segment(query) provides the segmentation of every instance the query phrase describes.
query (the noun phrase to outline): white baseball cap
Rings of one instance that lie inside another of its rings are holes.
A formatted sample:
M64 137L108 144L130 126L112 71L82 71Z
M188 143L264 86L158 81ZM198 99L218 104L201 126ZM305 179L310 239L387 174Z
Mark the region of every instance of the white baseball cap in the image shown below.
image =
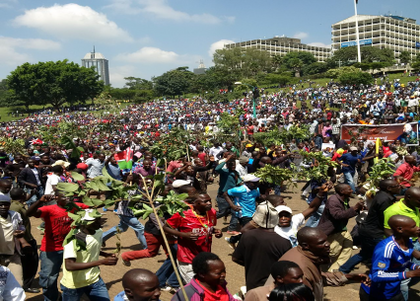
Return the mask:
M292 214L292 209L290 207L282 205L278 205L280 206L276 206L275 208L278 213L283 212L281 211L285 211L291 214Z

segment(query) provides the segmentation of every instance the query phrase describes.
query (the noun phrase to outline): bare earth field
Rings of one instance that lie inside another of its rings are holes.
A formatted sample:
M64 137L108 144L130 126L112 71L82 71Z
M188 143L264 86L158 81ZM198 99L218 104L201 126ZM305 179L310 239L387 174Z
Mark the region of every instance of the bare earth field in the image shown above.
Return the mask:
M132 267L125 267L120 260L116 266L101 266L101 276L107 285L111 299L122 290L121 280L123 275L132 268L144 268L156 272L166 258L162 249L162 253L154 258L143 259L132 262ZM223 238L219 239L214 238L213 241L212 251L220 256L226 265L228 288L233 295L238 292L241 286L245 285L244 272L244 268L232 262L231 258L232 250ZM339 287L325 287L325 300L359 300L359 295L358 293L360 285L354 283ZM288 191L282 195L292 197L286 200L287 204L292 208L294 213L299 213L307 207L307 203L300 199L300 188L304 185L300 182L297 188L292 191ZM129 228L126 232L121 234L122 252L129 250L135 250L139 249L139 243L132 229ZM103 229L105 231L113 226L118 224L119 220L118 216L112 212L107 211L104 217L108 219ZM41 238L40 231L35 228L41 223L40 219L32 218L33 234L40 246ZM410 294L410 301L420 300L420 283L411 289ZM218 183L208 186L208 191L214 202L216 195ZM33 294L27 293L27 300L34 301L43 301L42 294ZM113 237L107 241L107 245L104 251L112 251L115 247L116 239ZM172 295L166 292L162 292L161 301L169 301ZM217 228L222 228L225 233L228 225L223 223L223 219L219 219ZM367 271L367 267L361 264L354 273L363 273ZM353 218L349 224L349 230L356 224ZM354 198L352 202L357 202ZM38 278L35 279L37 284Z

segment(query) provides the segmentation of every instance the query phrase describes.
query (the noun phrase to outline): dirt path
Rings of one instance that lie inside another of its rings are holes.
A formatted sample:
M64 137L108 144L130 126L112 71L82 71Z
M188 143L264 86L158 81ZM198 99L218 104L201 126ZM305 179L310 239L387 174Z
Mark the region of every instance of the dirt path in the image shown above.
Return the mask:
M101 275L108 287L111 300L122 290L121 279L125 272L133 268L145 268L150 270L156 272L166 258L163 250L162 253L154 258L132 261L132 267L126 267L119 261L117 265L112 267L106 266L101 266ZM213 239L212 251L220 256L226 265L228 288L232 294L236 293L245 282L244 277L244 268L232 262L231 258L232 250L223 238L219 239ZM359 300L358 293L360 284L348 284L342 287L325 287L325 300L329 300L333 301L340 300ZM289 196L292 198L287 200L287 204L292 208L294 213L299 213L307 207L307 203L300 199L300 189L303 184L299 184L294 190L283 194L285 196ZM122 246L122 251L131 250L135 250L139 248L139 243L132 229L130 229L126 232L121 234ZM119 222L118 216L112 212L108 212L103 216L108 218L103 230L107 230ZM36 228L40 223L40 219L32 219L33 225L33 233L40 246L41 238L40 232ZM414 286L409 301L420 300L419 294L420 284ZM43 301L42 294L31 294L27 293L27 300L36 301ZM218 187L217 183L209 186L208 192L214 201ZM112 238L107 241L107 246L104 251L112 251L115 247L116 238ZM166 292L162 292L161 301L169 301L172 295ZM227 229L227 224L223 225L223 219L218 219L218 228ZM367 270L364 265L360 265L359 269L354 272L362 273ZM354 219L351 219L348 229L352 229L355 223Z

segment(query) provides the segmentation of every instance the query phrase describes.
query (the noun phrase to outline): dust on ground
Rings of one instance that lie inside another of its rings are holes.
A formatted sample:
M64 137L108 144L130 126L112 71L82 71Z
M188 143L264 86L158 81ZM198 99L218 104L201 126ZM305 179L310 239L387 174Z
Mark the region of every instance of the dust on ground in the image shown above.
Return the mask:
M163 249L155 258L149 258L133 261L131 267L124 266L120 260L116 266L100 266L101 271L101 275L108 288L111 301L122 289L121 279L124 274L131 269L136 268L144 268L156 272L162 264L166 258ZM228 288L233 295L240 290L240 287L245 285L244 268L231 260L232 250L224 239L225 235L222 239L213 238L212 252L216 253L226 264ZM325 287L325 300L359 300L359 292L360 284L355 283L351 283L341 287ZM298 183L298 187L281 194L291 198L286 200L288 206L292 208L294 215L307 208L307 203L300 198L300 189L304 183ZM121 252L132 250L139 250L140 245L133 230L130 228L120 235L122 248ZM111 211L107 211L104 216L107 219L103 229L105 231L118 224L119 220L118 216ZM36 227L40 225L41 220L36 218L31 218L33 234L37 241L39 247L42 237L40 232ZM410 291L410 301L420 301L420 284L416 284ZM208 186L208 192L212 199L214 205L218 187L217 183ZM110 252L115 249L116 238L112 237L106 243L105 252ZM42 294L33 294L27 293L27 300L34 301L43 301ZM218 222L217 228L221 228L226 233L228 223L225 223L222 217ZM353 273L366 273L368 269L361 263ZM169 301L173 295L167 292L162 292L161 301ZM352 229L355 224L354 218L349 221L348 229ZM38 275L33 286L37 287L38 282ZM356 202L356 199L352 199L351 204ZM82 300L88 300L88 298L82 298Z

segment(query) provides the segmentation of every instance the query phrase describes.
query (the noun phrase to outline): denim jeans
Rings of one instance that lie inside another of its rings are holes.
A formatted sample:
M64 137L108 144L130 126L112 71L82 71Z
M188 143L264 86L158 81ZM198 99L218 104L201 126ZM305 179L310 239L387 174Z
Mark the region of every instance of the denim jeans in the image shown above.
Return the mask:
M405 301L408 301L409 299L409 287L410 287L420 282L420 278L418 277L414 277L416 278L412 278L406 279L401 281L400 289ZM420 251L420 244L418 240L414 242L413 241L413 246L414 250ZM412 262L418 265L420 264L420 261L414 258L413 257Z
M309 227L317 227L323 212L325 207L325 204L321 204L317 211L316 211L311 215L307 221L306 226Z
M37 194L33 195L30 199L26 201L28 208L39 199L44 195L44 190L43 186L38 186L37 189ZM24 190L25 192L30 194L33 188L25 187Z
M346 274L350 273L353 270L355 266L361 262L370 258L372 258L374 250L374 249L379 242L382 241L382 238L373 238L364 236L360 236L361 245L361 249L359 253L353 256L344 264L338 270Z
M221 195L217 195L216 200L218 207L219 211L217 213L217 219L227 216L232 212L230 207L228 203L225 198ZM231 218L230 223L228 227L228 231L235 231L239 222L238 218L233 214L232 213Z
M164 287L168 285L174 288L178 288L180 286L175 274L173 266L172 266L170 258L168 257L156 273L156 277L157 276L159 281L160 287ZM176 244L174 245L170 245L171 253L176 261L178 245Z
M60 286L62 291L62 301L77 301L81 300L82 294L86 294L91 301L109 301L110 299L107 288L103 280L100 278L98 281L88 286L83 287L75 289L68 288L61 284Z
M63 261L63 251L43 252L42 250L40 253L41 268L39 274L39 285L43 288L44 301L58 301L59 293L57 285L57 281L59 274Z
M221 195L217 195L216 200L218 206L217 219L227 216L231 213L231 209L228 203L225 198Z
M144 227L139 221L136 217L125 216L123 215L119 215L120 221L118 225L114 227L103 233L102 239L104 243L106 241L117 233L117 227L119 228L121 232L124 232L130 227L134 230L136 234L138 239L142 245L143 249L147 249L147 243L144 234Z
M278 196L282 195L281 194L281 186L277 185L275 185L274 190L274 194Z
M354 176L355 175L350 172L343 172L344 177L345 179L345 183L349 185L350 185L350 186L353 191L353 193L356 193L356 191L353 178Z

